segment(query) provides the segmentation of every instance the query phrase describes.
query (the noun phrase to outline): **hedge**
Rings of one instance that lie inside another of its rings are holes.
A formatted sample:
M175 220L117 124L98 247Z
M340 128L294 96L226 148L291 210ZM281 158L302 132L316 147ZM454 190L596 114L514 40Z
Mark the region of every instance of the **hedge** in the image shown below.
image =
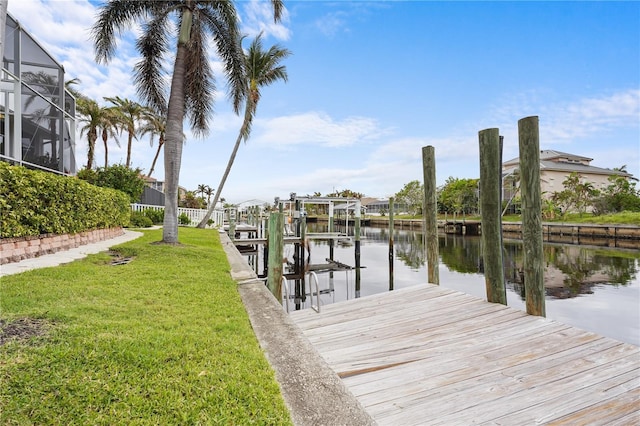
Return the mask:
M98 187L73 177L61 176L41 171L30 170L21 166L13 166L0 160L0 238L35 236L46 234L71 234L94 229L101 229L128 225L130 216L130 204L129 197L121 191Z

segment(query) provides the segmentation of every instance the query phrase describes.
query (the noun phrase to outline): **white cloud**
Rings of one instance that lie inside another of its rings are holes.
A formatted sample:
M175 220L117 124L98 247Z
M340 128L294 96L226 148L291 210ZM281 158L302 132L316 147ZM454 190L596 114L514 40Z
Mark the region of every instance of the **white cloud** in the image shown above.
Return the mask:
M279 117L266 120L256 120L254 133L255 143L268 144L274 147L280 147L304 144L308 144L335 147L349 146L376 139L389 130L380 128L376 120L365 117L349 117L341 121L336 121L325 112L308 112L295 115Z
M323 34L329 37L332 37L339 33L349 32L347 21L348 15L343 11L339 11L335 12L329 13L320 18L315 21L315 25L318 30Z
M605 95L562 101L557 101L551 93L543 93L532 91L515 95L507 99L502 100L500 106L491 110L489 116L489 120L493 120L493 126L499 127L502 134L515 136L514 140L517 146L517 121L524 117L535 115L539 116L541 144L557 144L570 143L582 138L603 136L614 130L622 128L638 128L640 124L640 89L628 89Z
M288 40L291 36L291 30L285 25L289 23L289 15L288 10L284 9L279 23L274 23L273 10L271 2L255 0L241 3L244 5L243 9L244 15L242 21L242 33L251 36L255 36L263 31L265 37L271 36L279 40Z
M551 107L548 113L547 135L550 139L559 141L585 137L596 134L609 132L615 129L623 127L638 127L640 123L640 90L634 89L596 98L586 98L565 106L561 105Z

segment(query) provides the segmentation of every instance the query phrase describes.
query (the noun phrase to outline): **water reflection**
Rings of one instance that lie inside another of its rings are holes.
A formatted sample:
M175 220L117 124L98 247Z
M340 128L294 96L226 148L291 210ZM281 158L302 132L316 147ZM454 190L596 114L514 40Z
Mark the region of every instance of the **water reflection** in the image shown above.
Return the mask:
M640 255L638 251L549 243L545 243L543 248L545 263L545 291L547 298L547 317L640 346ZM422 233L417 231L394 230L394 266L392 279L389 274L389 262L388 229L363 227L361 231L362 248L361 252L362 266L361 287L356 290L352 273L337 273L331 280L331 291L324 295L323 304L389 291L426 282L426 260ZM466 237L448 234L439 236L440 280L442 286L465 292L486 299L480 237ZM523 255L522 241L517 240L504 240L504 264L509 306L525 311L524 285L522 281ZM346 243L335 248L334 259L354 266L354 248ZM315 241L311 250L311 262L321 262L328 256L327 242ZM321 232L323 228L319 227L312 232Z
M592 294L594 286L601 285L626 286L637 278L638 270L637 259L640 258L640 253L615 250L609 250L571 245L545 244L543 250L545 265L545 278L544 283L547 296L563 299L577 296L581 294ZM483 273L481 238L446 234L439 236L439 249L442 263L451 270L462 273ZM426 261L422 232L397 230L394 233L396 257L408 267L415 269L421 269ZM517 293L524 299L523 268L523 246L520 240L504 240L504 268L508 288ZM364 233L367 240L383 243L387 241L388 230L369 228Z

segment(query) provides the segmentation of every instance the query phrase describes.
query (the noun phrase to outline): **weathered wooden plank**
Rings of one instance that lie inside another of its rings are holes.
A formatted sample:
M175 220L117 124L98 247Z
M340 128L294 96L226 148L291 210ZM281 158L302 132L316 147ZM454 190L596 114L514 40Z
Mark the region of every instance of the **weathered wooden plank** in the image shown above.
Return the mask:
M380 293L363 298L353 299L338 303L324 306L320 314L308 309L293 312L289 314L300 327L309 330L319 326L325 327L329 325L364 318L371 319L371 316L392 312L399 312L398 305L394 303L404 303L408 304L419 303L424 300L432 298L440 298L449 295L459 296L461 294L452 290L438 291L439 287L425 284L396 290L388 293Z
M364 350L363 357L367 357L366 348L371 345L371 350L379 353L436 347L442 347L456 342L460 337L450 333L451 323L434 324L428 328L417 319L409 331L384 334L376 334L372 331L369 339L360 333L356 342L344 339L345 346L327 345L323 342L318 342L318 347L328 354L335 350L338 358L350 359L354 353L348 353L347 349L351 352L360 352ZM455 323L459 330L464 330L465 340L470 340L489 333L507 332L520 333L526 329L514 330L509 329L513 324L517 324L522 317L520 313L508 310L504 313L493 311L481 313L477 317L461 319ZM487 328L481 317L491 315L497 323L503 323L510 327L504 330ZM369 352L369 357L375 356Z
M402 387L414 382L424 384L427 379L432 388L500 370L506 365L515 365L519 362L524 364L539 359L549 366L565 365L592 353L608 349L619 344L614 341L593 336L596 341L590 340L584 344L551 354L547 354L547 348L540 346L532 347L530 352L523 354L513 350L503 354L500 347L488 356L495 358L488 360L483 364L483 355L479 354L461 359L456 358L452 359L448 358L439 363L430 361L428 370L419 369L420 364L403 366L392 371L382 372L375 375L364 375L344 380L355 395L365 395L381 389L391 389L398 386Z
M410 341L414 344L422 344L422 346L414 349L424 349L410 358L414 360L431 358L452 359L466 358L480 350L487 351L503 348L507 341L502 337L506 334L514 334L509 330L486 329L492 333L486 333L481 337L471 337L464 339L447 339L437 343L429 339L428 335L423 336L419 341L416 335ZM352 350L341 352L322 352L325 358L338 374L342 373L347 366L353 365L353 359L350 355L359 355L355 351L359 346L354 345ZM540 327L536 332L534 328L519 329L514 332L521 336L529 330L529 335L544 335L566 329L567 326L558 324L556 328ZM377 364L378 360L370 355L365 355L359 363L361 366L367 362ZM396 357L403 352L396 348ZM385 345L386 341L381 341L379 345ZM399 359L395 361L409 361L406 359ZM527 324L527 328L534 324Z
M304 333L313 342L318 335L322 340L319 344L327 345L335 341L344 342L345 337L352 340L345 345L349 346L353 344L353 335L358 335L360 340L369 337L380 338L387 336L400 336L433 330L476 317L478 319L483 318L485 314L495 312L500 309L493 305L480 303L472 300L456 304L460 309L455 310L447 316L442 316L442 310L447 311L447 305L442 304L426 313L416 309L404 309L400 312L377 316L375 326L369 318L347 322L326 327L325 333L310 331Z
M610 425L610 418L616 418L623 415L629 415L636 414L636 422L632 424L637 425L638 415L638 403L640 400L640 389L637 388L633 390L599 402L587 408L578 411L555 421L549 422L550 425L576 425L580 424L599 425Z
M630 413L618 418L614 419L607 419L607 426L636 426L640 424L640 410L636 409ZM638 399L636 399L636 406L637 408Z
M534 420L536 424L548 423L589 407L593 405L631 391L640 387L639 373L637 369L624 374L612 377L594 385L570 393L562 397L533 404L523 409L495 419L495 424L507 425L530 424ZM631 413L619 413L622 418ZM613 416L607 416L608 421L614 421Z
M488 375L458 383L446 389L438 388L438 404L424 408L424 400L414 397L402 400L406 413L396 410L388 413L394 415L394 423L403 424L404 415L410 415L410 409L426 411L431 416L439 420L432 423L446 425L456 422L467 424L474 422L486 422L520 409L525 405L534 405L541 402L558 398L563 398L570 393L598 383L610 377L633 371L638 361L627 357L617 359L613 362L580 364L575 368L571 366L560 366L520 376L510 376L503 372ZM594 364L601 367L594 369ZM540 411L545 412L543 406Z
M406 379L401 386L405 388L403 393L391 391L390 395L401 395L404 400L419 398L421 394L437 392L439 399L449 394L464 392L471 386L482 382L486 376L496 373L502 376L507 368L525 364L533 374L537 363L539 359L545 358L544 354L549 351L545 342L554 336L547 334L531 340L531 351L535 348L538 352L532 354L540 357L531 359L532 352L522 353L522 341L509 346L485 353L483 348L479 348L478 353L474 355L466 352L459 358L449 358L445 361L425 364L421 362L413 366L415 370L427 371L418 379L417 375L399 374ZM370 403L380 403L376 398L388 398L383 395L372 395L368 397L362 396L361 402L366 405ZM408 397L406 388L415 383L416 394ZM357 397L361 394L353 390Z
M422 285L390 293L332 305L320 315L308 313L291 315L302 320L301 328L332 368L344 377L344 382L379 424L467 424L483 422L494 424L528 424L558 420L578 424L585 419L622 424L635 419L638 412L637 390L640 386L640 348L543 318L526 315L522 312L434 286Z

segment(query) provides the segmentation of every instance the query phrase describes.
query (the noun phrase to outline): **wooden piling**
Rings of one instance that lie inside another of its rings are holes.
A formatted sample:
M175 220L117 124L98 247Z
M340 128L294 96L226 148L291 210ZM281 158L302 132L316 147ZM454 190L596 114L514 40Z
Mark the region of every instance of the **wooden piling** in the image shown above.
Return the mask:
M301 302L306 301L306 293L304 290L304 274L302 262L304 257L303 246L300 241L299 242L294 243L294 272L296 276L294 281L295 289L295 302L296 310L301 309ZM295 199L292 221L295 236L300 238L301 234L300 200Z
M329 215L328 232L330 233L334 233L335 231L334 218L334 206L333 201L329 201ZM329 256L330 260L334 260L334 247L335 243L333 239L329 239Z
M237 212L235 208L230 208L229 211L229 230L228 234L231 240L235 240L235 232L236 226Z
M389 267L389 290L392 291L394 287L394 197L390 197L389 200L389 251L388 255Z
M354 235L355 245L355 283L356 297L360 297L361 273L361 253L360 248L361 240L360 242L361 222L361 204L360 200L357 200L354 207L355 211ZM346 221L347 225L349 219L347 213Z
M481 130L479 134L480 186L480 200L482 231L481 235L482 241L482 250L487 301L507 305L506 291L503 264L503 253L501 225L501 177L502 149L498 128Z
M526 309L530 315L545 316L545 301L542 227L541 206L540 167L539 131L538 116L524 118L518 121L519 145L519 154L520 181L522 201L523 245L524 252L523 263L525 287Z
M269 217L268 236L268 244L269 248L268 255L268 271L267 284L269 289L280 304L282 301L282 288L283 266L283 246L284 224L284 217L283 213L272 212Z
M435 151L433 146L427 146L422 148L423 171L424 187L424 225L426 245L427 269L427 275L428 283L439 285L439 273L438 266L439 258L437 218L437 193L435 163Z

